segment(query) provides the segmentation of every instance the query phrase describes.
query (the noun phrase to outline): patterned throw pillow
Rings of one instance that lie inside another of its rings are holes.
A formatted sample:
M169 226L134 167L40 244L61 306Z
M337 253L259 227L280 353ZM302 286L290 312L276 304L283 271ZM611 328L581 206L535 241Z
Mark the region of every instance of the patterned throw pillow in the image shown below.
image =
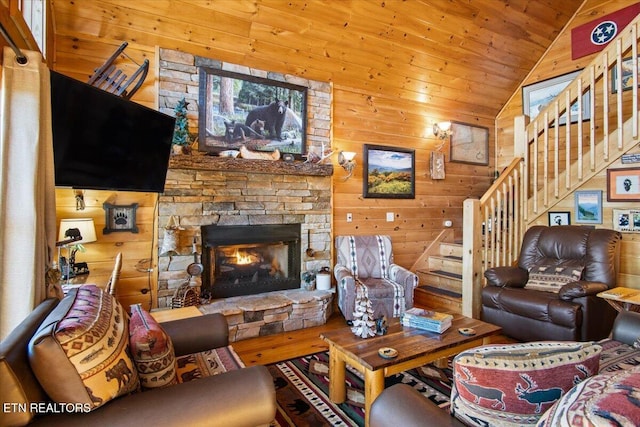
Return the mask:
M136 366L142 387L146 389L165 387L177 383L176 370L176 359L174 349L170 338L158 323L140 304L131 305L131 318L129 322L129 329L131 353Z
M561 288L566 284L580 280L584 267L580 266L545 265L540 265L531 268L529 272L529 279L525 287L527 289L558 293Z
M535 425L544 412L576 384L598 372L601 346L590 342L559 342L545 341L519 344L499 345L490 345L474 348L457 355L454 360L454 375L451 396L451 413L465 424L472 426L518 426Z
M538 427L564 427L581 426L585 427L606 426L635 427L640 425L640 405L637 398L640 394L640 366L636 366L629 371L620 371L614 374L602 374L591 377L576 386L546 412L538 423Z
M33 370L44 390L55 402L64 403L71 402L85 404L94 409L117 397L139 389L139 382L137 372L129 353L129 343L127 315L115 298L94 285L86 285L72 290L49 315L32 338L29 345L29 359Z

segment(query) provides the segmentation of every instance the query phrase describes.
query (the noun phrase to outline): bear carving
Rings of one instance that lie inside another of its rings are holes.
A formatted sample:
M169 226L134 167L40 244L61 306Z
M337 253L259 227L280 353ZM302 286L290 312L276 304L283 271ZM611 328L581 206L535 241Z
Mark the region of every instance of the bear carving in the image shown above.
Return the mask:
M275 101L265 106L257 107L249 112L245 121L245 125L249 126L257 120L261 120L265 122L265 128L268 132L271 139L275 139L282 140L282 129L285 119L286 113L288 106L288 102L283 101L276 99Z

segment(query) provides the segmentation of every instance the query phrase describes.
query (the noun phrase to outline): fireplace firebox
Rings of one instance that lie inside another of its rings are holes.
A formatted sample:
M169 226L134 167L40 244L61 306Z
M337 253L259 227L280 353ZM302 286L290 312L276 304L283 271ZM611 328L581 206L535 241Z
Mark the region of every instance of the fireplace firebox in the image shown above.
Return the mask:
M202 262L204 269L202 284L203 295L212 299L255 294L273 291L299 288L301 264L300 246L301 224L286 224L284 225L255 225L225 226L209 225L201 227L203 247Z

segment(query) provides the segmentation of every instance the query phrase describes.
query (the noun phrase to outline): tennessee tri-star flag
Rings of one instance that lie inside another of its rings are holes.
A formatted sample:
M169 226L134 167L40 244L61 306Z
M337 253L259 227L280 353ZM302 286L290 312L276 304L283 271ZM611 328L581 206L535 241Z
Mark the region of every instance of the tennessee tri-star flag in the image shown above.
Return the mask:
M572 29L571 33L572 55L572 59L576 59L600 51L624 29L636 16L640 11L640 2L619 10Z

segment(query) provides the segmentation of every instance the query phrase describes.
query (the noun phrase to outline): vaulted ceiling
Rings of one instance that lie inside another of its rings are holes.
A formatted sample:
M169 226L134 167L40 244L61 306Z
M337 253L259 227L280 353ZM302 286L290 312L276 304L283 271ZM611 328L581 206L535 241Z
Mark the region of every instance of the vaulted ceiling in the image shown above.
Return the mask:
M180 50L213 58L222 57L225 61L332 82L371 94L430 103L487 117L494 117L583 2L578 0L376 0L52 0L56 37L100 38Z

